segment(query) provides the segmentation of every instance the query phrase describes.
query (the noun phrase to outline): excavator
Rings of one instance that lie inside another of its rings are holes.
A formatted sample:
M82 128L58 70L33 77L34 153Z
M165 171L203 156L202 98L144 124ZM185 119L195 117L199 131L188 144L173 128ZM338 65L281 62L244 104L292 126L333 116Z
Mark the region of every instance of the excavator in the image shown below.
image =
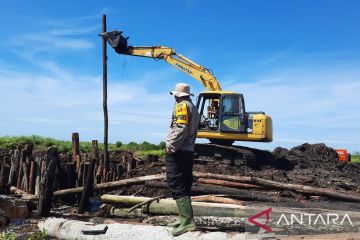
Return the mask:
M223 91L219 82L210 70L205 67L200 65L178 53L173 48L162 46L134 46L128 45L128 37L124 37L121 31L113 31L100 34L118 54L150 58L157 60L163 60L183 72L197 80L205 87L205 91L199 94L196 105L200 114L201 118L197 135L198 138L207 138L212 144L230 146L236 141L265 142L270 142L273 140L272 133L272 118L263 112L246 112L245 103L243 94L232 91Z

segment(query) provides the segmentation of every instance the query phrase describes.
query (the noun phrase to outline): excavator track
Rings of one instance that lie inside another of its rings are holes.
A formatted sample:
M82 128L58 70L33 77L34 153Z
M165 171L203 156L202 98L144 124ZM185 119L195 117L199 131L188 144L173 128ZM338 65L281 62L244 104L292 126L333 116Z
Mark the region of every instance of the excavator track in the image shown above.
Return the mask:
M263 150L241 146L227 146L215 144L196 144L195 146L194 157L195 163L201 164L205 164L211 162L216 162L228 164L232 166L240 167L245 166L250 167L254 169L259 169L263 165L271 165L274 161L274 157L270 152Z

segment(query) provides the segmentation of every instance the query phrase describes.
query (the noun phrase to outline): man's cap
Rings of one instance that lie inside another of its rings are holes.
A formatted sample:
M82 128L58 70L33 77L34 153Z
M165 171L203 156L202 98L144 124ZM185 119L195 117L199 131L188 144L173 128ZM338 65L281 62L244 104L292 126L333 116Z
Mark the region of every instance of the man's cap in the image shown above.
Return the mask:
M176 97L193 96L195 95L192 93L190 93L190 86L188 84L184 83L178 83L177 85L176 83L175 90L169 93L172 95L175 95Z

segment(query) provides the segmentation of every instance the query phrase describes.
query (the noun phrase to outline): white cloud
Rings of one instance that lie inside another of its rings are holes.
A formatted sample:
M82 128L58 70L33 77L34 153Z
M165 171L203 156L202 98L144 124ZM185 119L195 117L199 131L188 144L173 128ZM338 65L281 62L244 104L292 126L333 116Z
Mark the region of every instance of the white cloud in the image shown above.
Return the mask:
M357 138L360 134L360 112L357 111L360 105L360 100L357 95L360 91L360 70L357 68L338 69L329 67L326 71L310 66L308 68L279 71L270 75L261 76L259 81L248 83L237 83L237 79L228 79L228 83L224 88L238 91L244 94L247 111L263 111L270 115L273 119L274 131L274 142L271 146L281 145L292 146L296 143L306 142L324 142L333 146L341 146L356 150L360 148L360 143Z

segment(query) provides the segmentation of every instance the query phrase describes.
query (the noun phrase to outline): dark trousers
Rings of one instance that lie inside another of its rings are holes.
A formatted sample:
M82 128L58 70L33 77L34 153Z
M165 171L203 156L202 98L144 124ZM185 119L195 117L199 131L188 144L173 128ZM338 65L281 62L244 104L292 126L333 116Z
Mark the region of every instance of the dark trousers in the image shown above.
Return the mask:
M166 177L167 183L172 195L173 199L176 199L191 195L191 189L193 178L192 174L193 164L193 151L188 151L179 150L172 154L166 154L165 162L166 164Z

